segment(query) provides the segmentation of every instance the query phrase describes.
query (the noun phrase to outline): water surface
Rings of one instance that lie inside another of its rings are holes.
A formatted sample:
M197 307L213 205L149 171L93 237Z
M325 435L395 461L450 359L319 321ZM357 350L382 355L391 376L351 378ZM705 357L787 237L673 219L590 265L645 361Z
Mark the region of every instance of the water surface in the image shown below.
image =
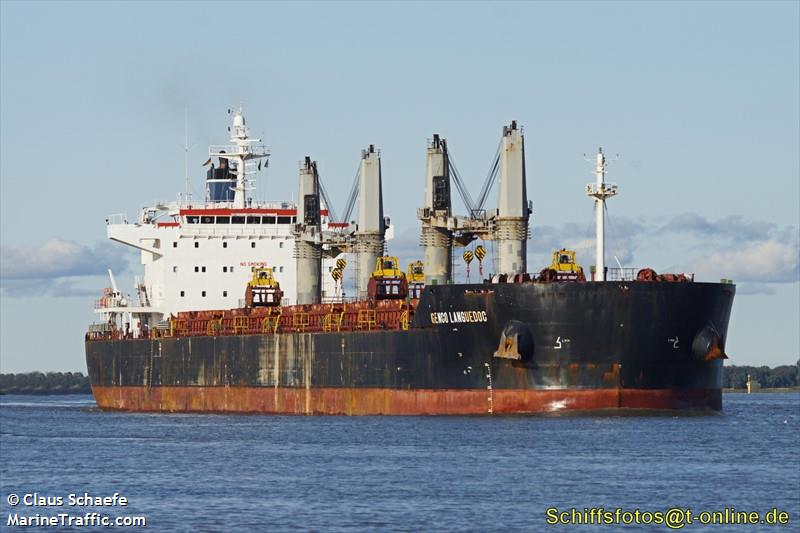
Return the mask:
M577 531L585 528L546 525L547 507L664 510L669 507L687 507L697 512L732 508L763 513L775 507L790 513L790 527L686 525L683 531L800 531L800 394L725 394L724 414L701 416L438 417L341 417L182 415L111 413L98 411L91 396L0 396L0 483L3 530L9 513L46 514L47 509L8 506L7 494L37 493L52 496L73 493L107 496L119 492L130 500L123 514L146 516L149 531L268 531L293 530L360 531L366 530ZM663 530L667 528L627 526L624 530ZM620 529L609 526L591 529L600 532Z

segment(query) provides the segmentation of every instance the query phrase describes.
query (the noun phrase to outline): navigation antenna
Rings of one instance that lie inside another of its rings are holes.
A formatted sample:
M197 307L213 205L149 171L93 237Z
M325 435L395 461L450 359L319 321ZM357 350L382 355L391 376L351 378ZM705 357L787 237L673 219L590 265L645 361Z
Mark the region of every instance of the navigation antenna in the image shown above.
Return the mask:
M586 189L586 195L595 199L596 223L596 259L594 281L605 281L606 277L604 255L604 227L605 205L606 199L614 196L618 193L618 188L617 184L605 184L605 176L607 163L601 147L599 148L595 160L595 168L594 173L596 177L596 184L587 184ZM584 159L591 161L585 154Z
M187 204L191 204L192 196L191 183L189 175L189 150L195 145L189 145L188 109L188 106L185 106L184 120L185 132L184 150L185 160L185 181L186 187L185 196Z

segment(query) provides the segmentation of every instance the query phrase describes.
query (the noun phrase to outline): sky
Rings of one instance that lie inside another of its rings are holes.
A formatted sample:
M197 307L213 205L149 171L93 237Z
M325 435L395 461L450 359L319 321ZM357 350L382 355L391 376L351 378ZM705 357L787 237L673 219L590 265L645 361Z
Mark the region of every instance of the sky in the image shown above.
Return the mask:
M405 260L421 257L415 208L422 204L426 140L437 132L447 139L452 158L475 197L490 166L503 126L516 119L525 129L528 195L533 202L528 270L539 271L558 247L575 248L583 265L593 264L594 209L583 188L594 179L586 159L602 145L610 160L608 180L619 184L620 194L608 202L607 264L696 273L698 280L734 279L737 289L726 346L731 365L793 365L800 356L800 2L446 2L442 3L20 2L0 1L0 371L85 371L82 334L93 319L92 300L108 283L105 272L111 266L125 288L140 270L136 253L106 240L104 219L115 212L134 217L139 209L158 200L174 200L185 187L185 116L189 122L189 167L193 192L200 196L208 145L227 142L228 107L242 105L251 130L272 148L271 164L258 178L256 199L284 200L296 196L298 164L306 154L315 159L333 202L341 212L363 148L373 143L381 150L385 209L397 229L388 249Z

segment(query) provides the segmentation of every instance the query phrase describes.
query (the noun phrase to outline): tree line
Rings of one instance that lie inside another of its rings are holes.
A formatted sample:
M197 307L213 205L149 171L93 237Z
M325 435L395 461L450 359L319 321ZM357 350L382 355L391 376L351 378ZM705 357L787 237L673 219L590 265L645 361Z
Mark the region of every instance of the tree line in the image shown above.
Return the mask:
M794 365L785 365L772 368L765 366L756 367L752 366L724 366L723 385L724 388L742 389L746 388L747 377L749 373L751 379L759 384L761 388L772 388L795 387L800 386L800 360Z
M30 372L15 374L0 374L0 394L57 394L92 393L89 378L80 372ZM725 366L723 376L723 388L742 389L746 388L747 374L763 388L800 387L800 360L794 365L785 365L772 368L765 366Z
M85 394L92 393L89 378L80 372L30 372L15 374L0 374L0 394Z

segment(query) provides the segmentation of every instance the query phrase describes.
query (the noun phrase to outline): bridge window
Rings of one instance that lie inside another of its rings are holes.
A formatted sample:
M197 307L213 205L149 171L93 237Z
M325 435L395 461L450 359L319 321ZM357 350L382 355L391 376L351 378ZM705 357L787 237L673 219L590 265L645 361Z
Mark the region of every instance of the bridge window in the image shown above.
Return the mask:
M185 218L187 223L190 224L197 224L199 221L199 217L197 216L186 216Z
M235 216L231 217L231 223L234 224L244 224L245 222L245 217L243 216Z
M291 224L292 220L292 217L288 216L279 216L277 220L278 225L279 224Z
M257 216L247 216L247 224L259 224L261 221L261 217Z
M213 224L214 222L214 217L212 216L202 216L200 219L201 223L206 224Z
M275 224L276 222L276 217L274 216L264 216L262 219L262 224Z
M216 219L216 223L219 224L229 224L230 222L230 217L226 216L217 216Z

